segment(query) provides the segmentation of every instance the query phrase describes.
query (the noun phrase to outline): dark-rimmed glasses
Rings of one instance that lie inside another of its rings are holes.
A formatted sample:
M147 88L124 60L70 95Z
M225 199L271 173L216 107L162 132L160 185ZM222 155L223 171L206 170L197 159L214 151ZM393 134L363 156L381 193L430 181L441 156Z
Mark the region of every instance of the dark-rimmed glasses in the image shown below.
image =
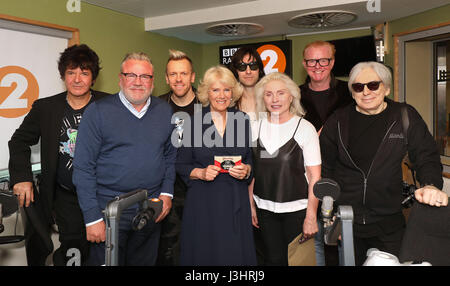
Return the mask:
M372 91L377 91L380 85L381 81L370 81L372 82L364 83L354 83L351 85L353 90L356 92L361 92L363 91L365 86L367 86L368 89Z
M247 63L242 62L236 66L236 69L241 72L243 72L247 70L247 67L250 67L251 70L254 71L259 69L258 63L257 62L253 62Z
M311 67L315 67L318 62L321 67L323 67L328 66L330 63L332 59L333 58L321 58L319 59L305 59L306 66Z
M135 81L139 76L139 79L143 82L149 82L153 77L153 75L145 74L138 75L134 73L127 73L121 72L121 74L125 76L126 80L130 82Z

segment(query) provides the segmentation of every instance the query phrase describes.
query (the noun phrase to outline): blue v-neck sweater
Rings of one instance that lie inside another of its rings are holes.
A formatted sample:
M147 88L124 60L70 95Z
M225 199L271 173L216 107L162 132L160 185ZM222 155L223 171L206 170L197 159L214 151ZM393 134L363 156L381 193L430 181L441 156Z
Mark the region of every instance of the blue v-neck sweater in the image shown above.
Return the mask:
M86 224L103 218L102 211L105 207L107 202L117 196L141 188L148 190L149 197L158 197L161 193L172 194L175 177L176 148L171 144L171 136L173 129L171 122L172 111L169 104L152 95L150 107L142 118L137 118L120 101L118 93L89 105L84 114L79 128L74 159L73 181L76 187L79 202Z

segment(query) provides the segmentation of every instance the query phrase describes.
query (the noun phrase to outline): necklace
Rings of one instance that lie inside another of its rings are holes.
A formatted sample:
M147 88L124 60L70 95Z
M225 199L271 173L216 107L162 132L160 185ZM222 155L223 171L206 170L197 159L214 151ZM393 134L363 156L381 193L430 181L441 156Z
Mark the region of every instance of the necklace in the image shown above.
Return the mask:
M89 93L89 99L88 97L87 101L83 101L83 104L79 104L79 103L73 100L69 99L69 97L70 96L66 95L66 101L72 109L77 110L81 109L82 108L87 105L90 101L92 97L92 95L93 94Z

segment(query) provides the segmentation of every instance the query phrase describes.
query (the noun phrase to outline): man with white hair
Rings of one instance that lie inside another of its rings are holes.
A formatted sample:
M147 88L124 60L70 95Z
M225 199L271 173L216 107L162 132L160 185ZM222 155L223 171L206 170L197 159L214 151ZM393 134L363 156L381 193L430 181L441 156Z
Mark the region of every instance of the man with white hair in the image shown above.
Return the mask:
M338 110L330 116L323 128L320 138L322 161L322 177L334 179L341 188L340 196L336 201L336 205L350 205L353 211L353 239L355 259L355 265L361 266L367 258L367 251L372 247L399 257L405 226L405 218L402 211L402 162L406 154L414 167L420 187L414 192L417 202L438 207L448 206L448 195L440 190L443 188L442 167L436 142L424 121L415 108L405 103L396 102L388 98L391 91L392 76L389 68L378 62L361 62L354 66L350 72L348 85L356 102Z

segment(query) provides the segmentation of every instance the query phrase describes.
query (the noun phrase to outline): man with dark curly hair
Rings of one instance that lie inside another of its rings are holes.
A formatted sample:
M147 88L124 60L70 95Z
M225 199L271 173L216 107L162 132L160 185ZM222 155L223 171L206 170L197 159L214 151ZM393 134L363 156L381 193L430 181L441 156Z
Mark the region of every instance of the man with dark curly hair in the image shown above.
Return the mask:
M9 143L10 158L9 163L10 182L15 194L18 198L20 206L26 208L33 205L41 210L49 233L51 224L55 222L58 228L61 245L55 252L53 256L53 265L66 265L71 256L67 251L71 249L78 249L81 256L81 265L87 257L88 247L83 217L79 206L75 187L72 182L72 165L78 129L83 112L88 104L108 94L91 90L100 70L99 57L86 44L70 46L62 52L58 64L58 70L67 90L57 95L36 100L20 126L14 133ZM33 175L30 161L31 147L40 141L41 159L41 173L38 191L33 185ZM46 256L43 252L39 258L30 264L45 265Z

